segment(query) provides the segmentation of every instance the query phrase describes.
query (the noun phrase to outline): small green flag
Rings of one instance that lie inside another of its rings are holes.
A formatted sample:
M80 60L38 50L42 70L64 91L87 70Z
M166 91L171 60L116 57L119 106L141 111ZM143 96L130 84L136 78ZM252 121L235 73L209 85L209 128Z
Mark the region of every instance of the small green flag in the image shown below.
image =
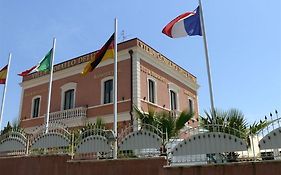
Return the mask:
M40 62L35 69L35 70L40 72L41 70L41 72L44 71L49 71L51 67L51 62L52 50L53 50L52 48Z

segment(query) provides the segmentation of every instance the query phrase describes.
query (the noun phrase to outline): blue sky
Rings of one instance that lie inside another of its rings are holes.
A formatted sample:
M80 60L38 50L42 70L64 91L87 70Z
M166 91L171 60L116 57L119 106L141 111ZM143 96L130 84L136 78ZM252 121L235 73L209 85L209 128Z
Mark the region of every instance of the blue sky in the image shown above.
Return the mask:
M0 67L4 66L7 62L9 52L13 53L10 75L6 99L6 105L3 118L4 126L8 121L12 121L19 117L20 89L21 78L16 74L36 64L51 47L53 37L57 37L57 43L55 64L98 49L113 32L114 18L117 17L119 21L119 42L122 41L121 33L123 29L128 39L137 37L145 42L196 76L200 85L199 94L199 107L202 115L204 110L209 110L210 104L202 37L188 37L177 39L170 39L161 33L162 28L171 20L182 13L194 10L198 4L197 0L182 1L142 0L131 1L127 0L112 1L74 0L51 0L45 1L27 0L23 1L15 0L4 1L0 0L0 7ZM237 0L233 1L217 0L208 1L202 0L209 48L214 93L215 107L222 109L237 108L243 111L247 119L251 122L258 120L276 109L281 111L281 1L271 0ZM0 86L1 93L4 86Z

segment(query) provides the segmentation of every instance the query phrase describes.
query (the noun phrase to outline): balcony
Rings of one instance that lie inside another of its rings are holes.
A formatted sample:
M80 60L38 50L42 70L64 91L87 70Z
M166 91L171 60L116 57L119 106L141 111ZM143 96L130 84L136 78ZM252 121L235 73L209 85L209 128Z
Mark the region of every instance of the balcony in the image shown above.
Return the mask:
M87 113L87 108L85 107L77 107L72 109L60 111L50 113L49 120L52 121L57 121L61 122L65 124L69 127L79 126L84 125L84 121L86 117Z

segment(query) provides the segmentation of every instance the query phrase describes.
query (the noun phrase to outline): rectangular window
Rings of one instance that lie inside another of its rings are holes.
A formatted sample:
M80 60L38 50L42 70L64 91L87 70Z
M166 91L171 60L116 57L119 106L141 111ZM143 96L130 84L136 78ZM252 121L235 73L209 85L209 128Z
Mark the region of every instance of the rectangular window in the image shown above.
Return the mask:
M155 103L155 82L149 79L148 81L149 85L149 102L154 103Z
M188 99L189 111L192 112L193 112L193 101L190 99Z
M108 80L104 82L104 104L111 103L113 102L113 80L111 79L112 80Z
M171 90L170 91L170 98L171 106L171 110L176 110L177 108L177 97L175 92Z
M64 110L72 109L74 106L74 89L69 89L71 90L66 91L64 95Z
M35 100L34 98L33 105L33 110L32 117L35 118L39 116L39 110L40 102L40 98L36 98Z

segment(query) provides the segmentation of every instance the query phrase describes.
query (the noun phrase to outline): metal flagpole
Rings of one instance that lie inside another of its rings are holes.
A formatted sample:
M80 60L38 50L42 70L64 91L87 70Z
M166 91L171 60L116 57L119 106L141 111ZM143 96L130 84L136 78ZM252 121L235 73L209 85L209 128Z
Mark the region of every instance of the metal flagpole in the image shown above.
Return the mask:
M205 30L203 14L202 5L201 0L199 0L199 6L200 20L201 28L203 37L205 53L206 61L207 71L208 75L209 89L210 97L211 107L211 111L213 115L215 111L214 102L213 92L211 76L210 64L208 50L206 34Z
M13 54L9 53L8 62L7 73L5 82L4 87L2 99L1 109L0 122L0 129L1 131L2 124L2 120L4 111L4 107L6 94L7 85L8 81L9 73L10 66L12 55Z
M116 159L117 159L117 138L118 134L117 129L117 121L118 123L117 116L117 25L118 21L116 17L115 19L115 23L114 28L115 31L114 36L114 132L115 136L114 149L114 153L113 158Z
M49 86L48 101L47 107L46 120L46 131L44 132L48 133L49 121L50 106L51 100L52 83L53 79L53 68L54 58L55 52L56 38L53 39L53 44L51 61L50 75Z

